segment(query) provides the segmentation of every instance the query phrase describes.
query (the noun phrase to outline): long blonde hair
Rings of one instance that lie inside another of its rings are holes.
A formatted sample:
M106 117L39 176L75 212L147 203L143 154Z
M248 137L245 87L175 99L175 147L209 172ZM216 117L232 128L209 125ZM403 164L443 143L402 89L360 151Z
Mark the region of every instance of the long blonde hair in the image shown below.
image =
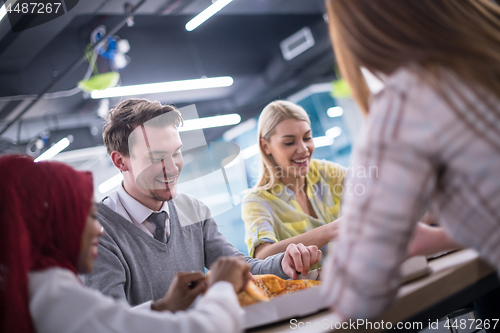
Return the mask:
M430 74L432 85L442 94L446 89L438 83L444 69L448 69L459 75L474 92L477 84L500 98L500 7L487 0L365 0L326 0L331 38L341 73L348 83L356 100L364 112L368 114L370 92L361 71L361 66L376 74L389 75L399 68L405 66L415 66L420 73Z
M310 125L310 119L305 110L301 107L289 101L278 100L270 103L262 111L258 121L258 142L261 159L260 173L255 188L263 189L267 190L272 188L277 182L275 168L277 166L272 156L266 154L263 149L261 143L261 138L269 142L270 138L274 133L276 126L281 122L288 119L293 119L302 121L306 121Z

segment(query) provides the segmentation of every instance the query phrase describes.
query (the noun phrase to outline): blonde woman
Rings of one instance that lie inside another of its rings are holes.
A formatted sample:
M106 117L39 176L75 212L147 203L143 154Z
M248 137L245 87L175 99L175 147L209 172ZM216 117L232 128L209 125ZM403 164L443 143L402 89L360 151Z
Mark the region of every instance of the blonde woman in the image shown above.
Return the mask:
M260 175L256 186L244 198L242 204L242 217L245 223L246 231L245 240L249 250L249 255L261 259L284 251L289 244L295 243L301 246L315 245L320 248L324 246L337 234L342 186L345 170L339 165L331 162L312 159L314 148L309 117L303 108L290 102L277 100L264 107L258 122L258 138L262 162Z
M398 265L403 261L416 221L427 208L439 221L450 238L460 245L476 249L486 261L500 270L500 110L500 7L487 0L412 0L398 1L376 0L365 1L347 0L326 0L330 31L336 57L343 77L347 80L357 102L367 115L365 134L354 151L354 167L378 166L378 178L348 178L352 183L365 189L362 194L344 195L343 216L350 223L341 225L332 255L328 259L325 285L330 303L341 318L372 318L388 307L395 296L399 284ZM360 68L365 68L384 80L385 88L374 96L370 94Z

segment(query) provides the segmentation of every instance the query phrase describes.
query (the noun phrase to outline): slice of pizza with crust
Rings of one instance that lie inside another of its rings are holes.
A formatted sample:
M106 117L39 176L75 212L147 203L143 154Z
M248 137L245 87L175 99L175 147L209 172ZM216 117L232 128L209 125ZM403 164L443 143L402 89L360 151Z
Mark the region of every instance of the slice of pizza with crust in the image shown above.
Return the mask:
M253 304L262 301L266 301L276 296L285 295L300 290L305 289L319 285L322 282L311 280L284 280L275 275L269 274L262 275L254 275L254 281L250 281L245 290L239 293L238 296L239 301L242 306Z

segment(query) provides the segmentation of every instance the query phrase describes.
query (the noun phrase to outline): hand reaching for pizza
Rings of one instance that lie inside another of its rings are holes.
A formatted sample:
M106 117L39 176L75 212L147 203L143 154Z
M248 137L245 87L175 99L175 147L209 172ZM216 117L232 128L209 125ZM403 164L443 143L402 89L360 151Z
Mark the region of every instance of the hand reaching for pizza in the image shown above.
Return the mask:
M282 261L282 268L285 273L292 279L297 279L297 272L303 275L307 275L310 268L311 267L320 261L322 254L321 250L318 249L318 247L313 245L309 246L305 246L301 243L296 244L289 244L286 249L284 257Z
M236 293L244 290L248 282L251 278L250 269L249 265L241 258L237 257L220 257L215 263L211 265L210 270L210 274L208 278L208 285L211 286L219 281L226 281L232 284Z
M190 306L197 296L206 291L208 286L203 273L201 272L178 272L172 282L165 296L157 301L151 304L151 309L157 311L169 311L174 312L186 310Z

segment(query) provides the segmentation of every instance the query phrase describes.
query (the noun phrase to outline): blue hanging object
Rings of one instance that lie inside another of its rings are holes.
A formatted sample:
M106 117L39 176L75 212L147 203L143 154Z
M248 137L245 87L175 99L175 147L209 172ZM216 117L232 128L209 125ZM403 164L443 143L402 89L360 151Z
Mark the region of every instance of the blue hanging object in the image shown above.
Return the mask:
M116 40L112 37L108 37L107 42L107 46L105 50L103 49L105 48L99 49L99 54L104 58L112 60L114 57L117 51L117 44Z

